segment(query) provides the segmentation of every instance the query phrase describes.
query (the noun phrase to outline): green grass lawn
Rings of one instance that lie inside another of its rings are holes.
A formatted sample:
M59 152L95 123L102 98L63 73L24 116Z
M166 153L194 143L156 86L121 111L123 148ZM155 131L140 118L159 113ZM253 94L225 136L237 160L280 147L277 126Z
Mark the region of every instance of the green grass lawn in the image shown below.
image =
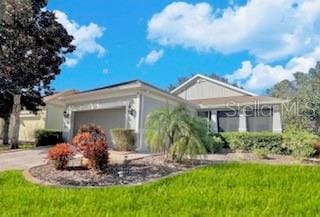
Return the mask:
M20 171L0 173L0 216L91 216L95 217L102 216L197 216L246 216L320 216L320 167L296 166L277 166L246 164L224 164L201 169L197 169L177 177L165 179L154 183L136 187L118 187L98 189L62 189L36 186L28 183L24 180Z
M34 145L36 144L20 144L19 147L19 149L29 149L37 147ZM6 151L10 150L8 145L4 145L0 144L0 152L2 151Z

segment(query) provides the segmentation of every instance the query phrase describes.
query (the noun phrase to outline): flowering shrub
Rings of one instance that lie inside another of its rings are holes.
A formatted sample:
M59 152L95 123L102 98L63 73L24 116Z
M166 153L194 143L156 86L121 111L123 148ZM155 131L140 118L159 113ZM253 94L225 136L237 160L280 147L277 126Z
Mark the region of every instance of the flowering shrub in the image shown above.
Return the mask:
M104 130L99 126L95 124L85 124L80 127L77 133L79 136L79 134L88 133L92 136L94 140L106 140L106 134Z
M53 162L54 165L56 169L60 170L65 169L66 166L70 160L74 157L75 153L75 152L71 146L72 145L65 143L61 143L63 144L58 144L54 147L49 149L48 152L48 159Z
M78 135L75 136L73 140L73 145L75 145L85 158L87 158L89 163L89 167L96 170L102 170L106 168L108 163L109 158L108 147L106 136L104 132L101 128L101 127L94 125L85 125L78 130Z

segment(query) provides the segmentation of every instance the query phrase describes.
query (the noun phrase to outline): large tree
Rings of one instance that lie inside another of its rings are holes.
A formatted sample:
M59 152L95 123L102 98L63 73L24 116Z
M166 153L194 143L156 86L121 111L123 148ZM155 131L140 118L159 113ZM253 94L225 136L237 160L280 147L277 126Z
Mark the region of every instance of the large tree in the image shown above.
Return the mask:
M12 104L13 104L11 95L3 93L0 93L0 118L4 120L3 130L2 132L3 140L3 144L7 145L9 141L9 130L10 116L12 108Z
M11 95L13 101L10 120L10 142L11 148L18 148L19 129L20 121L20 114L23 96L36 96L41 99L43 95L52 93L51 82L60 72L60 66L65 60L64 55L73 51L76 48L71 44L73 37L68 34L66 30L56 19L54 13L45 9L47 2L46 0L2 0L0 3L0 89L1 93L7 94Z
M310 129L310 130L315 132L319 132L320 128L320 62L315 67L310 69L307 73L298 72L294 74L294 78L292 81L286 80L280 82L275 85L269 90L269 94L272 96L289 100L291 102L284 108L283 115L284 123L286 127L290 125L299 125L299 127Z

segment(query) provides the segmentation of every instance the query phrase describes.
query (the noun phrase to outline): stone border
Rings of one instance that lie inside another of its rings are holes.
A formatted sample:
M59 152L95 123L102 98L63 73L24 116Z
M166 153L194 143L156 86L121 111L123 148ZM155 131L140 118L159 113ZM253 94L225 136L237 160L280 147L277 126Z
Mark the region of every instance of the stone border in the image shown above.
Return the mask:
M123 185L115 185L95 186L82 186L62 185L55 184L45 181L43 181L33 176L30 172L31 169L43 166L44 165L41 165L24 170L23 173L22 173L26 181L30 182L32 184L39 186L56 188L73 189L100 189L116 187L135 187L153 183L166 179L170 178L193 171L193 170L206 167L212 165L224 163L228 163L227 161L225 162L212 162L212 164L201 165L193 167L194 168L187 169L172 173L168 175L153 179L143 182L129 184Z

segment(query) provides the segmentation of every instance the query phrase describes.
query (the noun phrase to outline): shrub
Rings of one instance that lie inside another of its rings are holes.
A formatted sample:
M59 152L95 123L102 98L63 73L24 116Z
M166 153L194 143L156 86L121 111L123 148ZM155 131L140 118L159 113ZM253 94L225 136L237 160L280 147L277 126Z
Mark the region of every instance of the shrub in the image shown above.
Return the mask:
M111 133L112 140L115 145L114 149L120 151L131 151L135 150L135 135L134 130L128 129L113 129L112 128Z
M100 126L95 124L91 124L91 123L89 124L85 124L81 126L78 130L77 134L88 133L92 134L93 135L105 135L105 130Z
M212 140L206 147L208 153L220 153L225 146L225 142L223 137L219 134L215 134L211 135Z
M285 150L282 145L282 135L277 133L267 132L247 132L243 133L237 132L232 132L228 133L225 133L221 134L224 139L231 150L236 150L251 151L255 149L260 149L262 148L267 150L268 152L273 153L285 153Z
M71 146L72 145L65 143L61 143L63 144L58 144L54 147L49 149L48 152L48 159L53 162L54 165L56 169L60 170L65 169L66 166L70 160L74 157L75 153L75 152Z
M40 129L42 130L37 130L35 133L36 142L36 146L50 146L58 144L63 142L63 138L62 133L61 131L44 129Z
M148 115L146 123L146 132L145 136L147 144L151 151L158 152L163 151L169 160L180 161L187 155L192 156L192 155L206 153L206 148L211 140L209 136L208 123L202 119L193 115L187 108L180 106L172 108L168 104L166 107L155 110Z
M283 137L283 143L284 145L293 156L300 157L310 157L314 155L316 151L314 147L315 147L317 136L313 135L315 134L310 133L303 129L294 127L290 127L284 132Z
M253 152L259 159L267 159L268 157L268 155L269 151L263 148L258 148L260 149L254 149Z
M91 125L85 125L79 129L79 134L75 136L73 140L73 144L77 147L84 157L88 159L90 169L101 170L102 170L106 168L108 164L109 156L107 140L106 136L104 132L100 126L89 124Z

